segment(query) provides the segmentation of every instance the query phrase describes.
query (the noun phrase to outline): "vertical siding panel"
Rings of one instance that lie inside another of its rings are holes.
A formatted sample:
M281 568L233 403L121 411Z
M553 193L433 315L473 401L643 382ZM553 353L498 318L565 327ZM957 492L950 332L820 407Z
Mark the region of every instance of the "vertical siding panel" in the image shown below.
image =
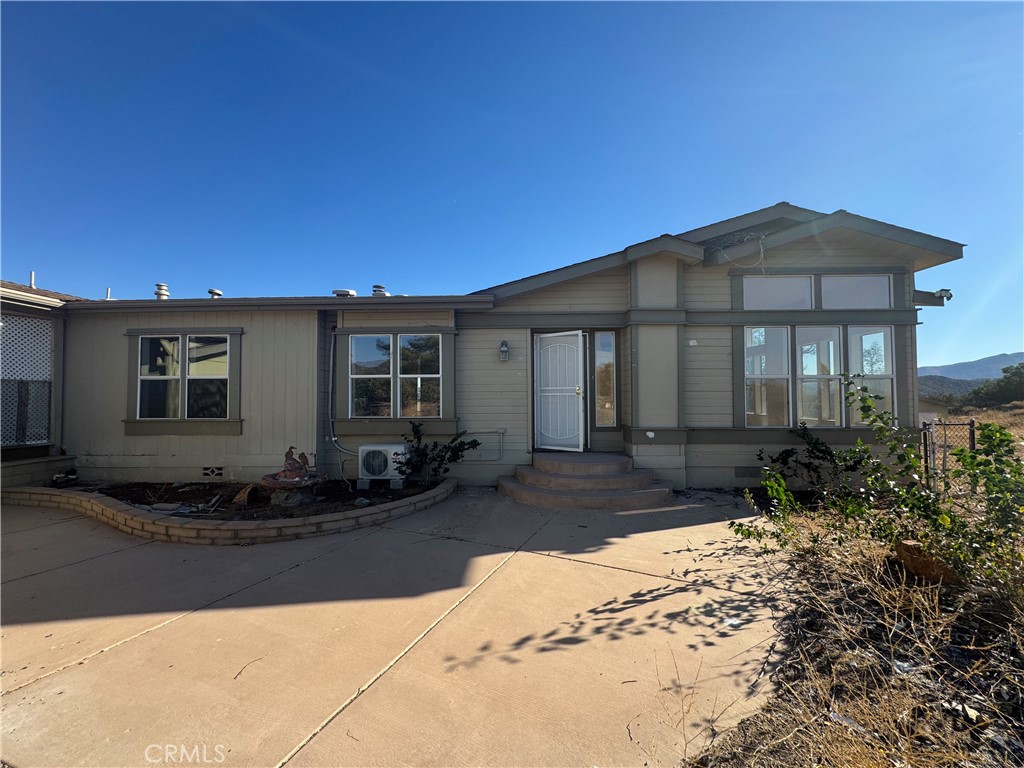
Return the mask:
M679 423L677 326L640 326L635 329L638 333L638 360L640 368L639 387L639 426L662 427L677 427Z
M643 258L637 262L638 307L649 308L675 308L677 304L677 259L669 256Z

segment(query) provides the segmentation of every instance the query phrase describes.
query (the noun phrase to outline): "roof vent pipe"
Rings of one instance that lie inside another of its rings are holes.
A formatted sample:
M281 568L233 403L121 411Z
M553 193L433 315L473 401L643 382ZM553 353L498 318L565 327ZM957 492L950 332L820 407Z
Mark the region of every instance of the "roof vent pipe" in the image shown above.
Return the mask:
M392 295L387 292L385 286L377 284L372 286L372 295L376 297L388 297Z
M35 283L35 271L31 271L30 274L30 282L29 284L32 289L36 288Z
M352 289L336 289L332 291L333 295L339 298L347 298L354 297L358 295L356 291Z
M220 298L224 293L220 290L215 288L211 288L207 291L211 299L216 299Z
M167 300L170 296L167 284L161 283L156 283L156 290L154 293L158 300Z

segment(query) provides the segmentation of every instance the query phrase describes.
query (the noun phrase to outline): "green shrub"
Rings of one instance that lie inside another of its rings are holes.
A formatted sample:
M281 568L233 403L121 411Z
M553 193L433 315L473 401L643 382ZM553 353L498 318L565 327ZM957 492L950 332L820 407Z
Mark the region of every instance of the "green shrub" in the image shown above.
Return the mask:
M407 453L406 458L397 462L398 469L405 478L414 482L437 482L450 472L451 466L462 460L466 453L479 447L480 443L477 439L461 440L467 431L456 433L449 441L442 443L435 441L426 444L423 439L422 423L410 422L412 435L401 434L407 445Z
M813 544L841 548L850 537L866 536L892 547L900 540L911 539L921 542L926 551L948 564L964 579L996 589L1018 599L1024 597L1024 462L1018 455L1012 434L994 424L980 425L975 450L959 449L953 452L959 466L950 475L975 491L964 499L950 495L948 481L939 493L924 483L917 431L898 428L891 413L879 411L869 393L852 380L845 382L847 401L872 429L877 445L868 445L859 439L851 449L833 450L803 424L795 432L805 445L765 457L761 486L768 503L761 510L769 526L739 522L730 525L742 536L785 548L793 545L794 515L812 517L816 523ZM809 502L800 504L792 492L795 483L811 489Z

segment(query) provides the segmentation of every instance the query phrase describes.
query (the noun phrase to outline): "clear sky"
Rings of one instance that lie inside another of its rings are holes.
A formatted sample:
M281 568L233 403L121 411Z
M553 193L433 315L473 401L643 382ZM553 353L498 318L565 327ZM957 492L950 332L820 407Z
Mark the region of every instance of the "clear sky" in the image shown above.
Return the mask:
M953 289L951 304L921 310L920 364L937 365L1024 349L1024 143L1024 7L1021 3L409 4L301 3L2 3L2 275L24 284L35 269L38 286L91 298L151 298L155 282L167 282L174 298L203 297L211 286L230 296L327 295L338 287L368 293L373 282L403 294L465 293L605 254L666 232L676 233L782 201L826 212L842 209L968 244L963 261L924 272L919 287Z

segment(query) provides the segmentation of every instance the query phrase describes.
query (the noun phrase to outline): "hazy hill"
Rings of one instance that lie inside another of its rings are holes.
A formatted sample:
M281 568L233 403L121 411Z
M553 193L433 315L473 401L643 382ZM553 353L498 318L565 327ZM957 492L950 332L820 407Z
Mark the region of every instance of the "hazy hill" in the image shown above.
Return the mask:
M920 377L942 377L961 380L979 380L1001 378L1003 368L1015 365L1024 361L1024 352L1002 354L988 357L977 360L941 366L932 366L920 367L917 372ZM980 381L975 381L974 386L978 385Z
M924 375L919 377L919 396L923 398L937 398L941 399L945 396L964 396L986 381L986 379L967 380L934 375Z

